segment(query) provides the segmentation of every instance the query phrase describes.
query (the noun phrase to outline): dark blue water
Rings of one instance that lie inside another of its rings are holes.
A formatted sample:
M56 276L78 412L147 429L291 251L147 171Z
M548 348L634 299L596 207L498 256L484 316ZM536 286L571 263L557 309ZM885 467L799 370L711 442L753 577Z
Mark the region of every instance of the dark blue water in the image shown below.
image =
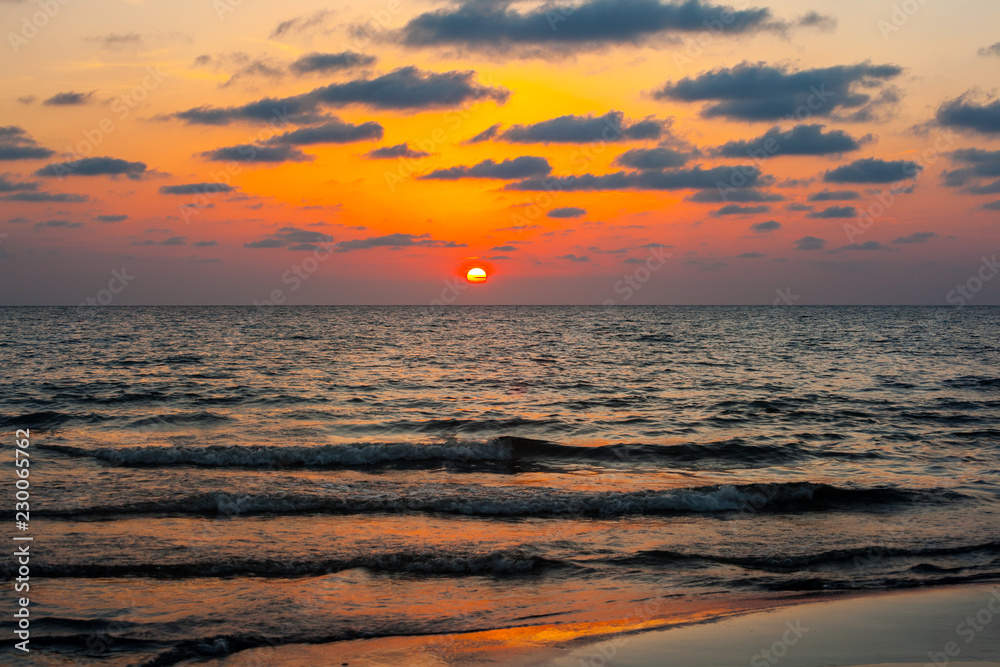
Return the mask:
M482 307L429 309L400 307L178 308L0 308L0 355L8 380L0 389L0 415L10 448L15 428L32 434L32 596L37 665L82 658L105 664L168 664L221 658L254 647L625 618L638 601L719 599L1000 580L1000 308ZM13 508L13 486L5 484L6 508Z

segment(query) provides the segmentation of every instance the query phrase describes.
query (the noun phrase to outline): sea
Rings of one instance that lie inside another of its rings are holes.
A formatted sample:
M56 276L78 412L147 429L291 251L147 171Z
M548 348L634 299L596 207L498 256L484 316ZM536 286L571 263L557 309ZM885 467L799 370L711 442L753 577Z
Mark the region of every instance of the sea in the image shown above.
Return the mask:
M447 635L532 626L557 627L655 616L677 605L765 599L1000 581L1000 308L992 307L397 307L9 307L0 309L1 404L6 552L30 543L30 592L14 592L17 564L7 555L1 599L6 634L0 655L4 664L218 665L244 652L289 645L338 646L364 639ZM15 528L15 432L29 430L30 520L26 529ZM14 648L13 613L20 597L30 597L30 658Z

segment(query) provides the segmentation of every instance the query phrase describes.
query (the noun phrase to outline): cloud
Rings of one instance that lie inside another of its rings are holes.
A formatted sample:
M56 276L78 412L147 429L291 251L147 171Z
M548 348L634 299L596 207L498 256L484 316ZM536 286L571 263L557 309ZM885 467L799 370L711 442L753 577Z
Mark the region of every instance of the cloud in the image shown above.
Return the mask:
M806 236L795 241L798 250L822 250L825 246L826 240L811 236Z
M981 48L977 51L980 56L1000 56L1000 41L990 46Z
M853 243L842 247L841 250L855 251L858 250L863 251L884 250L888 249L877 241L868 241L860 244L855 244Z
M920 164L910 161L886 161L874 158L865 158L836 168L825 173L823 180L829 183L891 183L910 178L915 178L923 168Z
M547 212L547 217L559 219L580 217L586 214L586 210L581 208L573 207L562 207L553 209Z
M790 211L813 211L813 206L798 203L789 203L785 208Z
M407 143L403 143L392 146L376 148L365 155L370 159L381 159L410 158L417 159L430 156L430 153L410 148Z
M65 193L29 192L18 192L4 197L5 200L22 202L43 203L76 203L88 201L88 196L79 194Z
M305 16L297 17L282 22L277 25L270 35L271 38L280 37L294 33L299 33L306 32L325 23L326 19L330 17L334 12L331 10L320 10Z
M718 167L706 169L697 166L691 169L668 171L619 172L603 175L586 174L575 176L527 179L505 186L506 190L529 191L590 191L613 190L661 190L704 189L715 187L720 182L726 184L731 183L735 174L739 173L742 178L742 187L752 187L760 177L760 172L754 167L745 166L735 167Z
M616 165L635 169L646 170L652 169L657 170L683 166L691 157L691 153L667 147L659 147L650 149L631 149L620 155L615 160Z
M932 239L938 238L938 234L931 232L917 232L907 236L898 238L892 243L897 244L904 244L925 243Z
M755 158L763 159L787 155L820 155L839 154L859 149L864 144L871 140L870 135L858 140L840 130L833 130L824 134L822 129L826 126L820 124L800 125L783 132L780 127L772 127L763 135L752 140L728 142L715 150L715 154L727 157L742 157L748 155Z
M267 98L236 107L213 107L205 105L173 114L177 118L193 124L223 125L233 121L269 122L276 118L315 121L322 118L319 112L326 106L341 106L356 104L380 109L403 110L417 110L453 107L488 99L503 105L511 93L506 88L485 86L476 82L474 71L426 72L409 65L373 79L361 79L327 85L303 94L284 98Z
M85 93L69 92L59 93L45 100L42 104L53 106L67 106L84 105L90 103L94 95L94 91Z
M120 222L125 220L129 218L129 215L99 215L95 217L95 221L96 220L103 223L111 223Z
M492 251L505 252L510 252L519 250L516 246L507 245L503 245L501 246L497 246L490 249Z
M957 98L943 103L939 108L936 115L936 120L939 125L986 134L1000 134L1000 99L990 100L984 100L980 103L976 101L978 97L970 91Z
M782 227L779 222L771 220L769 221L758 223L751 225L750 229L757 232L765 233L777 230Z
M312 246L309 250L315 249L317 244L327 245L333 242L333 237L320 232L305 230L294 227L283 227L267 237L257 241L245 243L243 247L256 249L267 248L276 248L285 247L291 250L304 250L303 245L308 244Z
M469 48L509 53L512 46L583 46L596 47L613 44L639 44L659 35L704 31L715 26L718 33L736 34L784 28L786 24L773 20L768 9L759 8L736 9L695 0L664 2L660 0L585 0L580 4L545 4L523 11L511 7L511 2L487 2L467 0L457 6L421 14L409 21L401 32L403 42L409 46L459 45Z
M83 227L85 223L79 222L72 222L65 220L58 219L56 220L50 220L43 222L35 223L34 228L78 228Z
M830 32L836 29L838 20L834 17L820 14L815 11L809 11L797 20L797 25L805 27L814 27L822 31Z
M496 123L485 130L479 133L465 142L467 144L474 144L494 139L498 134L501 127L501 123Z
M611 111L601 116L589 115L585 116L567 115L528 125L514 125L498 135L497 139L512 143L585 143L601 141L638 140L659 139L664 130L664 122L649 119L633 123L625 121L624 114L619 111Z
M54 151L39 146L35 140L27 134L25 130L17 126L0 126L0 160L43 159L54 155Z
M443 241L431 239L430 234L415 235L411 234L396 233L377 237L339 242L334 249L338 252L346 252L381 247L397 248L410 247L439 248L450 248L467 247L467 244L450 241Z
M755 206L743 206L736 204L729 204L712 213L713 216L740 215L747 215L766 212L770 210L770 207L765 205Z
M812 193L808 195L807 200L814 202L839 201L844 201L857 200L861 198L860 193L850 190L835 190L837 191L824 190L824 191Z
M724 191L718 187L708 190L703 190L689 195L685 200L702 203L718 203L729 202L742 203L783 201L783 196L779 194L763 192L752 188Z
M530 156L523 156L512 159L506 159L499 163L494 162L491 158L472 166L457 166L445 169L436 170L419 178L423 180L454 180L464 178L480 178L513 180L548 175L551 171L551 167L545 158Z
M13 180L12 174L4 173L0 175L0 193L5 193L23 191L32 191L37 190L38 182L24 182Z
M963 166L958 169L943 172L943 178L944 184L950 187L966 187L965 192L972 194L993 194L1000 193L1000 179L988 184L984 179L1000 176L1000 150L992 151L974 148L956 150L949 154L952 162Z
M810 213L807 217L819 219L834 219L855 217L857 214L857 209L852 206L831 206L823 210Z
M743 253L737 256L737 258L745 259L752 258L762 258L767 256L763 254L758 252L746 252L748 253Z
M34 175L45 177L84 176L99 176L103 175L118 176L123 175L132 180L139 180L148 168L144 162L130 162L122 159L107 157L95 157L66 162L49 164L37 170Z
M902 68L894 65L873 65L867 62L861 64L795 71L760 63L743 63L733 68L714 70L666 84L654 93L654 98L693 102L709 102L701 111L706 118L721 117L753 121L773 120L796 117L797 112L806 109L811 115L859 121L871 120L876 111L896 101L896 95L884 84L902 73Z
M313 161L315 157L304 153L299 149L291 145L269 146L241 145L237 146L223 147L199 154L206 159L216 161L236 161L270 163L295 162L304 162Z
M38 98L34 95L28 95L22 96L17 98L18 102L25 105L30 105L34 103Z
M163 186L159 188L160 194L177 195L215 194L232 192L238 189L233 186L221 183L194 183L190 184L186 184L167 186Z
M290 66L291 71L298 74L339 71L352 68L372 65L378 60L374 56L347 51L336 53L324 53L312 52L299 57Z
M371 120L358 125L347 123L335 118L322 125L300 128L272 138L266 143L272 145L304 145L338 143L347 143L368 140L381 140L384 133L383 127L378 123Z
M984 203L981 207L987 210L1000 210L1000 200Z
M578 256L574 254L568 254L556 257L556 258L573 262L587 262L591 260L587 255L582 256Z
M215 240L202 240L204 241L199 241L192 244L195 247L211 247L219 245Z
M95 42L99 43L104 49L112 50L128 46L140 46L143 42L143 38L141 34L132 32L133 33L112 33L101 36L86 38L86 41Z

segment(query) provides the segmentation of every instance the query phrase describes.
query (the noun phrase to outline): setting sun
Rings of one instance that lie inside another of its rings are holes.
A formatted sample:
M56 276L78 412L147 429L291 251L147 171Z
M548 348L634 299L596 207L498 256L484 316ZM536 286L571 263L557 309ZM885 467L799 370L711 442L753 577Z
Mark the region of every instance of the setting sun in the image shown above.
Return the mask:
M487 279L487 272L482 268L477 267L469 269L466 275L467 281L471 283L484 283Z

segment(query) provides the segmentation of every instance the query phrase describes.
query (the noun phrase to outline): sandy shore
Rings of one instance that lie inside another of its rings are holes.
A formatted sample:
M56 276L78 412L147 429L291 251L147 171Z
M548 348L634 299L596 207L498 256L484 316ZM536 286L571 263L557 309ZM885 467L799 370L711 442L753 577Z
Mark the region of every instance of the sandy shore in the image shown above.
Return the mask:
M527 627L465 634L371 639L324 645L291 645L243 652L213 664L226 665L318 665L438 667L448 665L512 665L538 667L705 667L824 667L828 666L931 667L1000 667L1000 585L968 585L964 586L800 600L766 601L727 608L712 606L651 619Z

